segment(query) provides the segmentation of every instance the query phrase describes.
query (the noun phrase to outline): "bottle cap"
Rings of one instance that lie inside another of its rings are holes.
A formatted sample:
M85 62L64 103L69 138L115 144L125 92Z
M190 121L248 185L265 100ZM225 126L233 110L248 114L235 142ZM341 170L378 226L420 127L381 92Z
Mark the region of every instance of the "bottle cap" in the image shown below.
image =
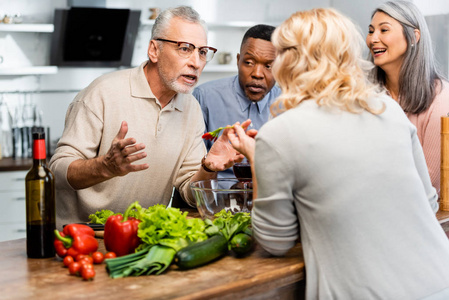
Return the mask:
M45 139L45 132L36 131L34 132L33 133L33 140Z

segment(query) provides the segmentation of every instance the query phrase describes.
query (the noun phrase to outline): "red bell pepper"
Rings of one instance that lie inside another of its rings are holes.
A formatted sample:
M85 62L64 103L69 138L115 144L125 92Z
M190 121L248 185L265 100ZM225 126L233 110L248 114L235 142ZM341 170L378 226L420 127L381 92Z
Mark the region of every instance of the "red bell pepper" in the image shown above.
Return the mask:
M80 224L70 224L65 226L62 232L55 230L55 235L54 246L57 253L61 258L63 258L68 255L74 257L79 254L89 254L96 251L98 248L98 242L95 238L95 233L93 229L86 225Z
M141 241L137 234L138 230L139 220L133 217L128 217L131 210L140 206L137 202L133 202L127 209L124 215L113 215L108 218L105 225L104 234L104 243L107 251L114 252L117 256L121 256L132 253L134 252L141 242Z

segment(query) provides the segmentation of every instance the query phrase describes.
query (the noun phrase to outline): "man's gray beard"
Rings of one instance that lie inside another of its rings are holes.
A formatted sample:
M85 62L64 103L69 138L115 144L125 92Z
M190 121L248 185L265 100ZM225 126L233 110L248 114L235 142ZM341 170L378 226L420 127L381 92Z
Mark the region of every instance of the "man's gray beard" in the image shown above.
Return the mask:
M177 82L177 78L172 79L168 79L166 74L159 68L158 67L158 72L160 77L161 77L163 84L169 88L173 91L177 92L175 93L187 94L191 93L191 92L194 87L194 86L188 87L190 86L183 85Z

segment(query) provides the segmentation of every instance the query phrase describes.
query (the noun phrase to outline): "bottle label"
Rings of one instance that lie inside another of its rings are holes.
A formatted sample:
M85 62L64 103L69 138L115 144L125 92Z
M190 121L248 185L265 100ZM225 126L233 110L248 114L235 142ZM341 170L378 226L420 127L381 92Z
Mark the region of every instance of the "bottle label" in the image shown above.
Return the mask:
M34 140L33 151L33 158L36 159L46 159L46 151L45 140L43 139L37 139L39 140Z
M27 201L29 201L27 204L27 222L38 221L42 221L42 215L45 215L45 193L44 180L33 180L27 182Z

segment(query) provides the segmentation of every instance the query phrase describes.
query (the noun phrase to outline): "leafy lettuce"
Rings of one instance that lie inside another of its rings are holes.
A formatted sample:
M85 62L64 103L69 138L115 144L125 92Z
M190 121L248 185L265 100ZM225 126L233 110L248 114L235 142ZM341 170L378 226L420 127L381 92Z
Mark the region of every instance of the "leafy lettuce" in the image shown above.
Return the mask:
M249 213L240 212L233 214L229 211L223 210L215 214L215 219L212 221L208 219L205 220L206 227L205 231L208 236L212 236L218 234L222 234L229 242L232 238L234 236L239 233L246 233L251 236L251 217Z
M89 215L89 217L90 223L95 224L105 224L109 216L115 215L114 214L114 212L110 210L103 209L103 210L95 212L94 214Z
M104 225L109 217L113 215L124 215L121 213L115 213L112 211L107 209L103 209L103 210L98 211L93 214L90 214L89 217L90 223L95 224L102 224ZM137 217L137 211L131 210L128 216L131 217Z
M187 218L188 211L183 213L177 208L170 207L166 209L166 205L158 204L145 209L139 209L137 218L141 220L139 225L138 236L142 241L142 243L136 251L147 246L158 245L168 246L178 251L188 245L189 243L202 241L207 239L208 237L205 231L206 227L204 221L198 218Z

